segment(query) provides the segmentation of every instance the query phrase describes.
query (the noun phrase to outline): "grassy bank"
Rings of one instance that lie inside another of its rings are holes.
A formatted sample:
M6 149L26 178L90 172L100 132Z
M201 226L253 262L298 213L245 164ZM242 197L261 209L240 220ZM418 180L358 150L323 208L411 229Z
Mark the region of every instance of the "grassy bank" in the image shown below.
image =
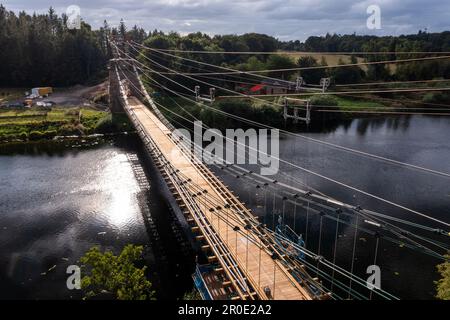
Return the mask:
M82 136L97 133L107 133L128 131L132 131L132 126L125 115L112 116L109 112L101 111L87 107L55 107L48 109L38 107L34 107L29 109L0 109L0 141L25 140L32 140L51 139L56 136Z
M258 100L247 98L236 98L232 99L228 98L218 99L211 105L204 106L188 102L184 99L180 98L158 97L157 101L171 111L160 109L168 119L173 122L176 127L185 126L191 126L189 122L175 115L174 113L178 114L192 121L192 115L209 126L220 129L243 127L247 126L238 120L237 120L215 111L211 110L211 107L241 117L276 127L285 127L291 125L292 120L285 123L283 116L282 98L261 98L260 96ZM324 107L329 106L334 106L333 110L357 110L366 109L375 110L386 107L383 103L371 100L329 95L313 95L309 96L302 96L303 99L310 98L312 105ZM333 113L333 118L345 118L352 117L352 113L345 113L339 114ZM316 120L321 116L325 116L325 112L313 112L313 116ZM272 104L277 103L279 106Z

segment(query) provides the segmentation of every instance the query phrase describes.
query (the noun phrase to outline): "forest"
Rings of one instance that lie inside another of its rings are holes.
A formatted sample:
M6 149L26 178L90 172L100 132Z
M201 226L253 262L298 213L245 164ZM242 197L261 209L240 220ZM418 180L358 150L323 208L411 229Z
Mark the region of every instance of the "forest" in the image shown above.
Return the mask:
M122 19L119 26L111 28L106 21L102 27L94 31L90 25L83 21L80 29L71 30L66 27L67 17L63 14L59 17L51 7L46 14L29 14L25 12L13 13L0 4L0 87L26 87L43 85L64 86L97 82L106 77L106 65L109 57L107 35L121 35L127 40L132 40L154 48L208 51L246 51L263 52L286 51L351 52L365 52L450 51L450 31L438 33L428 33L422 30L413 35L379 37L359 35L339 35L311 36L304 43L298 40L284 42L265 34L250 33L239 35L219 35L211 36L198 32L183 36L176 32L165 32L158 30L148 32L137 26L128 29ZM354 67L306 70L301 75L308 83L316 83L321 77L330 76L336 83L353 83L369 81L412 80L425 80L439 78L450 79L450 61L446 59L399 64L394 70L390 70L387 64L379 64L364 68ZM241 70L258 70L303 67L327 66L326 60L307 55L294 59L286 55L194 55L184 54L184 56L213 64L232 67ZM338 64L368 61L406 59L420 55L386 53L369 56L354 54L349 62L338 59ZM286 79L295 76L292 72L278 72L267 75ZM167 58L155 57L160 64L173 65ZM189 66L182 70L192 72L199 71L197 66Z
M51 7L47 14L28 14L22 11L17 15L0 4L0 86L17 87L46 86L66 86L85 82L87 79L91 81L105 73L105 65L107 57L104 34L102 30L95 31L86 23L82 22L80 30L71 30L66 27L67 16L58 16Z

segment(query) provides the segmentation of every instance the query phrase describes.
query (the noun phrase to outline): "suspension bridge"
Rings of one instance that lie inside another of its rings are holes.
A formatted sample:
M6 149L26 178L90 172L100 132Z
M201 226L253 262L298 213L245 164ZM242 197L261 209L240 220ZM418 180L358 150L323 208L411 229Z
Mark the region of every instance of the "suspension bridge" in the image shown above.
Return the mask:
M221 159L211 166L255 187L266 196L271 193L281 201L283 210L276 215L272 211L273 221L271 225L261 222L252 212L193 151L203 147L187 143L178 135L174 134L174 123L184 126L181 122L192 122L197 119L180 105L186 113L181 115L153 99L146 86L153 86L193 103L201 103L204 107L250 124L262 127L266 125L219 110L208 105L215 98L212 90L210 96L200 96L198 87L190 88L179 81L180 76L237 96L255 99L262 99L233 91L200 79L192 73L184 73L163 65L148 56L143 55L154 67L150 68L130 53L130 48L137 52L144 49L179 58L171 53L145 47L139 44L118 42L110 40L113 55L109 67L109 93L112 112L125 112L133 123L153 163L161 174L207 258L207 265L197 266L194 279L204 299L279 300L358 299L397 299L400 298L379 287L368 285L365 279L355 273L355 252L358 234L363 233L372 238L374 245L373 265L376 265L381 239L393 245L405 247L414 252L441 260L450 247L448 230L449 224L423 213L324 176L303 167L284 161L289 165L375 199L427 220L431 225L415 223L355 205L343 203L305 185L301 188L275 180ZM336 263L338 232L341 226L351 227L354 233L351 267L346 269ZM337 149L448 178L450 174L340 146L332 145ZM332 221L335 228L334 246L331 256L327 257L321 250L323 221ZM288 208L306 214L306 234L297 233L296 227L286 224ZM308 246L308 222L313 216L320 221L319 243L315 251ZM179 86L184 92L175 91L153 78L154 74ZM327 145L331 144L285 130L289 134ZM220 74L243 74L229 68L223 68L227 71ZM179 121L173 118L169 122L163 113L178 117ZM203 72L199 76L219 74ZM177 75L179 79L175 80L170 75ZM298 109L292 117L297 118ZM256 74L244 73L247 77ZM346 94L355 92L347 90Z

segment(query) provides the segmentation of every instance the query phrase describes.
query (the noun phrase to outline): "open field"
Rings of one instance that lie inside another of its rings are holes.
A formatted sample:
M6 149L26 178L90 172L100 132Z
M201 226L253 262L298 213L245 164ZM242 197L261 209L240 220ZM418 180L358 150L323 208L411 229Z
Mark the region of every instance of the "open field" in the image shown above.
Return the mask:
M290 52L286 55L297 61L300 57L309 56L313 56L318 62L319 64L322 60L323 57L328 65L337 65L339 64L339 60L341 60L345 63L350 63L351 59L351 55L336 54L338 55L330 54L309 54L302 52L297 53L293 52ZM364 62L364 58L357 57L357 62L360 63ZM367 67L366 66L362 66L361 68L366 71Z
M339 54L308 54L304 52L294 53L296 52L290 52L286 55L297 61L300 57L307 56L312 56L320 63L324 57L326 64L330 66L339 64L339 60L342 60L343 63L347 64L351 63L351 55ZM396 67L396 63L387 65L391 73L395 73ZM363 63L364 59L360 57L356 57L358 63ZM366 65L363 65L359 67L366 72L368 68ZM279 51L282 52L286 51Z

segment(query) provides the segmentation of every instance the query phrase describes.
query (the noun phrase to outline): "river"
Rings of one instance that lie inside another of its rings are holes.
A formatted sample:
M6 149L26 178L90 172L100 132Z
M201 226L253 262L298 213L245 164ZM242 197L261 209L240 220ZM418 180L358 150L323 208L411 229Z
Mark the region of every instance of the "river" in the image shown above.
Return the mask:
M145 258L158 299L177 299L192 288L190 277L194 263L193 253L179 245L180 235L171 231L179 227L171 215L154 175L154 169L148 166L139 141L133 135L81 146L71 142L60 145L45 143L10 147L0 146L0 299L80 299L80 293L66 289L66 267L77 262L84 252L94 245L117 252L128 242L145 245ZM446 178L342 151L299 138L285 137L280 142L280 157L305 168L448 222L450 212L450 184ZM307 136L401 161L450 173L450 121L445 118L417 116L400 116L351 120L303 133ZM434 258L408 253L382 244L377 263L381 265L383 288L402 297L429 299L434 295L433 282L437 277L434 265L440 261ZM297 169L281 163L280 170L285 173L276 178L291 183L302 182L338 199L418 223L429 223L424 219ZM222 177L253 210L265 219L271 218L271 212L261 207L262 197L252 187L239 183L227 176ZM351 233L343 228L339 233L341 255L337 257L337 262L348 268ZM359 260L373 259L366 252L371 241L358 240ZM136 167L143 169L150 185L148 189L136 175ZM309 232L311 245L315 245L312 234L317 234L318 222L311 221ZM304 218L300 215L296 219L296 231L303 234ZM330 248L333 242L334 228L324 235ZM356 270L363 275L365 263ZM144 218L150 212L151 219Z
M450 217L450 178L342 150L299 137L283 136L280 142L280 158L294 164L280 163L279 175L270 177L305 190L305 184L325 194L341 201L412 222L443 229L448 228L433 221L343 186L346 185L438 219L448 222ZM395 116L363 118L330 123L321 123L308 131L299 134L312 138L418 166L450 174L450 119L430 116ZM438 279L436 265L442 261L399 245L394 245L385 238L380 238L376 261L381 271L381 287L397 297L415 299L432 299L435 294L434 281ZM215 170L238 194L268 226L277 224L278 214L285 216L285 222L306 239L307 248L317 253L320 240L320 215L307 214L305 210L286 203L284 211L281 198L276 198L274 203L273 193L257 189L255 184L242 183L244 179L223 175L222 170ZM350 271L353 251L354 229L340 223L335 257L334 252L336 222L323 218L321 249L321 254L330 261L336 259L338 265ZM368 278L367 266L374 264L376 242L373 237L358 231L355 254L354 272L364 280ZM449 244L447 236L436 236L409 228L418 234ZM374 232L378 230L360 221L360 226L367 227ZM258 172L255 166L247 167ZM325 177L341 183L332 182Z
M129 136L106 141L95 142L95 146L70 142L56 145L52 143L41 143L3 148L0 158L0 299L81 299L81 292L68 290L66 286L67 266L80 264L76 261L93 245L118 253L128 243L143 245L145 259L150 271L150 278L159 299L177 299L191 288L191 271L194 263L190 253L183 251L172 232L175 222L168 218L168 209L149 171L150 188L146 188L136 177L133 168L137 166L146 170L141 164L143 160L133 163L133 157L144 158L136 137ZM144 219L144 212L150 212L152 220Z

